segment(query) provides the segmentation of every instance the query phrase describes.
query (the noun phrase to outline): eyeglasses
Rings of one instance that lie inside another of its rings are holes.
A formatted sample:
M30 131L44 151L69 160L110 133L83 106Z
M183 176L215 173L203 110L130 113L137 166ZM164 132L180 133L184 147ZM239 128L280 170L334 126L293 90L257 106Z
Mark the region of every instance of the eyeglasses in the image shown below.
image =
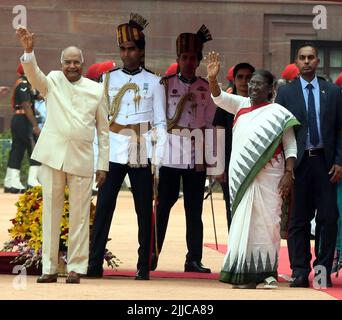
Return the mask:
M74 66L79 67L82 65L82 62L77 60L62 60L62 64L67 65L65 66L69 66L73 64Z
M251 81L248 83L248 87L261 87L265 85L265 82L261 81Z

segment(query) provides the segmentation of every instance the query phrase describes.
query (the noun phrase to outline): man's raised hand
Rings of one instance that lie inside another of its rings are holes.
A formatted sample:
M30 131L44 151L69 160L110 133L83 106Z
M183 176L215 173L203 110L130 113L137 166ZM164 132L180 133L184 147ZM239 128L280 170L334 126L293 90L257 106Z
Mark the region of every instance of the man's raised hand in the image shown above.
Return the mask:
M19 26L16 31L17 38L18 38L20 42L26 53L30 53L33 51L34 45L33 38L34 34L29 32L25 27L21 26Z

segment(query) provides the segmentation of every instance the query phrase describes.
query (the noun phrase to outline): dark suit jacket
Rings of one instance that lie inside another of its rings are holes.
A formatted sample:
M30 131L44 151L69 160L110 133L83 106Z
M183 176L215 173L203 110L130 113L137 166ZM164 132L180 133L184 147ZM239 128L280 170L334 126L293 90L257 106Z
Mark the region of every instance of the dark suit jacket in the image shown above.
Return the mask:
M342 97L341 88L333 84L318 78L320 93L320 125L324 147L325 158L329 170L333 164L342 165ZM303 157L306 146L306 141L308 129L308 124L306 107L301 85L299 78L287 85L280 87L275 101L286 108L297 118L301 125L294 128L297 144L297 159L295 167L299 165Z

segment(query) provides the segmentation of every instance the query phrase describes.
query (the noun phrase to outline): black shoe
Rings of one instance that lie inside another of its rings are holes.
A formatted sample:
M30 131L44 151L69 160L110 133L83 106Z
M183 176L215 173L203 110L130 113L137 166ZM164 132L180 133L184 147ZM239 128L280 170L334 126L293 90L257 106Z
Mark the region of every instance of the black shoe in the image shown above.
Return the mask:
M98 269L88 268L86 276L88 278L102 278L103 276L103 269Z
M158 258L156 254L154 253L152 253L151 259L151 263L150 270L152 271L156 270L158 263Z
M80 282L80 274L73 271L72 271L70 272L69 272L66 279L66 283L73 284L79 284Z
M37 283L52 283L57 282L58 274L43 274L38 278L37 279Z
M202 264L201 262L193 261L186 261L184 267L184 272L192 272L207 273L211 273L211 271L209 268L205 268Z
M333 287L333 285L330 277L327 278L327 282L326 286L329 288Z
M26 190L24 189L19 189L12 187L10 189L9 187L9 192L13 194L18 194L18 193L22 194L25 193Z
M145 271L141 269L140 269L136 272L135 279L136 280L150 280L149 273L149 271Z
M293 281L291 282L290 287L294 288L295 287L308 288L310 287L308 277L306 276L297 276L299 277L295 277Z
M11 193L11 187L4 187L4 193Z

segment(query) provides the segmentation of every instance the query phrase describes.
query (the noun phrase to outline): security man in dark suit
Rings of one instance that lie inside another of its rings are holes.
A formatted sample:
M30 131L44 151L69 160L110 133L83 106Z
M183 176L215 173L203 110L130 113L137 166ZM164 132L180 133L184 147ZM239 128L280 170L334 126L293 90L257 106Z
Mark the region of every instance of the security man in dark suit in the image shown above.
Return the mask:
M333 261L336 238L338 212L337 207L336 182L342 178L342 98L341 89L335 85L325 81L316 76L316 70L320 61L317 55L317 49L311 44L303 44L297 49L295 62L300 71L300 77L291 83L280 88L275 101L287 108L302 123L295 130L298 151L294 174L294 208L290 218L288 237L288 245L291 267L294 279L290 287L309 287L308 277L311 270L310 235L310 223L317 209L316 222L315 254L316 258L313 264L315 272L315 279L320 286L332 287L330 275Z

